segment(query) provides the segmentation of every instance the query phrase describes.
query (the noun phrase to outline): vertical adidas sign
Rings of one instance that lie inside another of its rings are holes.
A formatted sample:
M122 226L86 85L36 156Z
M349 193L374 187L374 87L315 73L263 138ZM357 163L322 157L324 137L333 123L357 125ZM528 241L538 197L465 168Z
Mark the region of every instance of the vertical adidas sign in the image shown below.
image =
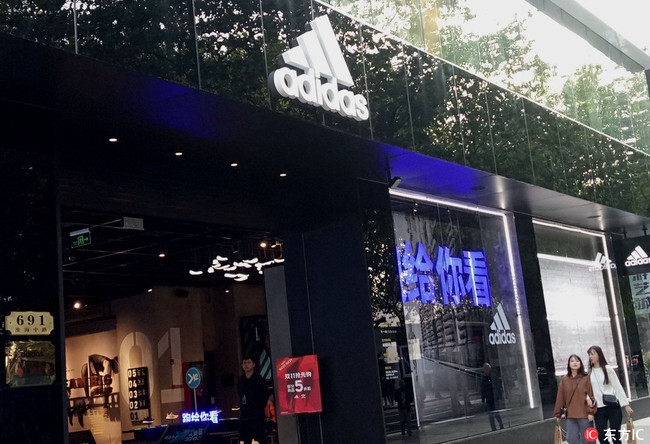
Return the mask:
M490 345L515 344L516 342L516 335L512 332L504 311L501 304L498 304L496 311L493 317L493 321L490 327L491 332L488 337Z
M270 73L268 79L269 88L276 95L300 101L360 121L367 120L369 116L368 102L363 95L354 93L344 88L352 87L354 83L337 41L331 24L327 16L321 16L310 22L308 31L297 38L297 45L279 56L278 63L285 66ZM299 74L298 70L302 70L304 74Z
M646 252L641 248L638 244L632 252L627 258L625 262L625 267L633 266L650 264L650 258Z

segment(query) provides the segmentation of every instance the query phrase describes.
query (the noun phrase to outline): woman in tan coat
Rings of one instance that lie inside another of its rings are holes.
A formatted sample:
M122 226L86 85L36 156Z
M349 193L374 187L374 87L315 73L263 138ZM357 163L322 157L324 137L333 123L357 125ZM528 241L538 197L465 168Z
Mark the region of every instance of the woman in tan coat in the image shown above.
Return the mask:
M567 367L567 375L563 376L558 389L554 415L559 423L561 418L567 418L567 440L569 444L577 444L584 443L584 433L594 419L594 415L596 411L596 407L593 401L594 397L593 391L590 379L585 371L583 363L579 356L575 355L571 355L568 360ZM561 410L566 407L565 413Z

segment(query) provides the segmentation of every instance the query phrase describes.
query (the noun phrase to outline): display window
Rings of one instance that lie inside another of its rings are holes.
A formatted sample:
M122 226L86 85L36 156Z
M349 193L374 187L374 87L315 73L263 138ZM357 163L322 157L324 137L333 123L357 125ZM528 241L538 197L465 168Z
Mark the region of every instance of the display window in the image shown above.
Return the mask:
M242 403L237 388L244 358L251 357L266 387L272 405L273 377L263 277L264 269L284 262L282 238L269 232L134 215L126 216L79 209L64 208L61 215L62 266L65 300L65 375L68 397L68 429L71 437L92 435L96 443L122 443L135 439L139 442L156 442L167 432L166 439L187 432L200 439L204 432L225 439L236 437ZM278 440L274 417L265 421L267 437ZM187 425L184 431L176 428L192 423L215 424L208 429Z
M647 391L643 373L643 364L638 362L634 366L629 355L635 355L640 362L640 350L630 354L623 307L620 293L617 267L606 234L538 220L533 220L539 267L544 296L544 301L552 350L553 365L540 368L545 376L559 378L566 373L566 361L571 354L578 354L588 368L588 348L595 344L601 347L609 366L617 371L623 387L630 397L636 397L639 390ZM552 403L555 398L549 396L547 402Z
M383 390L394 397L402 385L413 388L413 419L427 435L428 442L443 442L535 421L541 418L541 407L532 351L532 341L512 218L510 214L400 190L392 190L393 218L400 297L403 313L387 318L377 329L378 342L383 348L380 364ZM399 424L393 423L393 433L400 433ZM389 411L394 406L389 398L385 408ZM400 338L399 330L405 332L406 338Z

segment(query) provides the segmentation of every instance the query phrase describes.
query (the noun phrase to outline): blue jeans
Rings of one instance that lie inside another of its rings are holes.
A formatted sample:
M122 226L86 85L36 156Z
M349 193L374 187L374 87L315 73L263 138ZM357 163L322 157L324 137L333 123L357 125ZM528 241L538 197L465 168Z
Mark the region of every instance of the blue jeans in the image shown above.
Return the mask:
M585 439L584 434L585 430L590 427L591 423L587 418L568 418L566 427L567 431L567 435L566 439L569 444L588 444L589 442Z

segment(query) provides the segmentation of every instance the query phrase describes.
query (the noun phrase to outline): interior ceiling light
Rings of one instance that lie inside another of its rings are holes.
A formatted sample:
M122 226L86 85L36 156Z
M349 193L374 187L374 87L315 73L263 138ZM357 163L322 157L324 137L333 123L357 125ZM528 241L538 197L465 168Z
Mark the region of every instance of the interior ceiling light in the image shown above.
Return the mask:
M202 275L203 273L203 271L201 270L189 270L189 274L195 276Z
M233 167L233 168L238 166L238 163L231 163L230 166Z
M224 262L228 260L228 258L226 257L224 257L217 255L216 259L220 262Z
M166 256L164 252L161 252L157 255L161 258L164 258Z
M288 175L286 173L282 173L281 172L280 177L285 177Z
M149 293L153 292L153 290L154 289L150 288L146 291Z
M207 271L210 275L211 274L215 272L215 268L211 266L207 269Z
M234 279L235 281L240 282L247 280L249 276L248 274L240 274L235 277Z
M255 257L255 258L250 259L242 261L249 264L254 264L260 261L259 260L259 259Z
M80 309L82 305L81 304L79 301L76 301L73 306L76 309Z
M113 137L109 138L108 141L112 143L116 143L118 140L117 138Z
M261 241L263 242L259 242L261 243L259 244L261 248L265 248L267 247L267 243L265 241Z
M175 156L179 157L183 155L183 153L181 152L175 152Z

